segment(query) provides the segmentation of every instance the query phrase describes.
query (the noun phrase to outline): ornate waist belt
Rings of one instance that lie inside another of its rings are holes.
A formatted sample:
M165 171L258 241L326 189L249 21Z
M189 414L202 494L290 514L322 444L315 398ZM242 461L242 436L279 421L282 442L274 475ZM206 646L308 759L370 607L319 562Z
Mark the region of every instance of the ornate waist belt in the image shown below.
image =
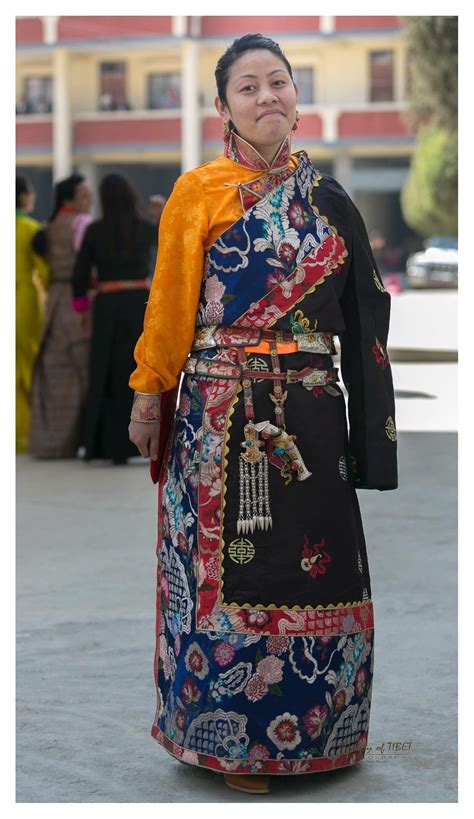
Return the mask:
M237 349L238 364L216 359L202 359L192 356L184 363L183 372L197 376L240 380L242 384L246 422L244 428L245 439L241 444L242 452L239 458L239 509L237 521L237 534L247 534L257 528L265 530L272 526L269 492L268 467L269 463L277 468L287 484L295 477L298 481L306 480L312 474L305 466L300 452L295 443L296 436L286 433L284 404L288 394L281 385L300 382L308 391L319 385L333 395L342 395L332 384L339 380L338 368L320 369L308 366L299 370L289 369L281 371L278 345L286 341L297 342L297 351L304 352L336 354L331 332L295 333L248 328L215 326L198 328L194 339L193 350L201 350L219 347L233 347ZM252 382L256 380L269 380L273 387L270 397L274 405L275 423L266 420L257 422L255 417ZM255 346L268 339L271 371L256 370L251 367L247 358L248 347Z
M324 370L308 367L298 370L288 369L282 372L268 372L246 368L242 365L232 364L214 359L199 359L195 357L189 357L183 368L183 372L195 375L226 379L246 379L284 381L288 383L302 382L304 387L309 390L316 386L329 384L339 380L338 369L334 368Z
M334 355L336 351L332 332L293 333L288 331L268 330L261 330L253 328L216 325L196 328L192 349L196 351L218 347L235 347L256 346L263 340L282 342L296 342L298 352L310 352Z

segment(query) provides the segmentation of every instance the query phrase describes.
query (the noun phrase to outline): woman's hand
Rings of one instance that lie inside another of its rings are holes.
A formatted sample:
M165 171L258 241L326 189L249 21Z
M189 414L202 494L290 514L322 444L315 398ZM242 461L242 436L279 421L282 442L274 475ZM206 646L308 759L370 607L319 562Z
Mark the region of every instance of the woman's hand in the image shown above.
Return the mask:
M157 460L158 456L158 452L160 425L159 421L151 423L131 420L128 429L130 441L135 444L142 456L146 458L151 458L151 460Z

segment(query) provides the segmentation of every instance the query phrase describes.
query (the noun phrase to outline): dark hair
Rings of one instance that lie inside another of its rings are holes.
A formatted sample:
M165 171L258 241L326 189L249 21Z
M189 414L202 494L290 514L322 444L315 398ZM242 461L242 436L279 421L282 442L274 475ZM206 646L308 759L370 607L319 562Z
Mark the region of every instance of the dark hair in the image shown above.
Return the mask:
M244 53L249 50L262 49L270 51L282 61L287 69L292 80L294 82L291 66L281 49L278 43L270 38L266 37L259 33L254 34L247 34L237 39L231 44L220 58L215 69L215 76L218 96L223 103L227 104L226 94L226 90L230 68L237 59Z
M110 173L103 177L99 190L102 209L102 215L105 231L105 247L108 253L127 253L131 250L136 231L137 224L141 215L141 209L137 192L130 182L120 174Z
M16 208L21 208L20 199L24 194L28 194L32 192L32 188L24 176L16 176Z
M75 195L76 189L78 185L85 181L85 177L79 174L72 174L72 175L54 185L54 208L49 220L51 222L56 216L60 209L65 203L73 200Z

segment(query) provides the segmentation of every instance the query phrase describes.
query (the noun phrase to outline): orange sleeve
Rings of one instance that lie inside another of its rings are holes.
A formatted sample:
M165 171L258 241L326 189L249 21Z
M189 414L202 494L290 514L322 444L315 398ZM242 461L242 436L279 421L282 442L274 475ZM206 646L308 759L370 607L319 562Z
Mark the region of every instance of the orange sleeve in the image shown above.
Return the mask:
M193 172L189 172L178 178L163 211L160 222L157 260L145 315L143 332L136 345L134 355L137 366L129 380L130 387L137 392L153 394L169 391L178 383L181 370L192 346L203 271L204 245L209 230L207 210L201 182Z

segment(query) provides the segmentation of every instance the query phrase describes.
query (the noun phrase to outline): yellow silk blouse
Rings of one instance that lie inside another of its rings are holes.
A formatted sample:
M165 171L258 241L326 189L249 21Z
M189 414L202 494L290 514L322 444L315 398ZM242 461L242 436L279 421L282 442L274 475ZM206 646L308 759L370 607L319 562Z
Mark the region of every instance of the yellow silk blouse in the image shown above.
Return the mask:
M222 233L242 216L243 211L238 188L232 185L250 182L262 175L262 171L250 169L224 156L180 175L164 208L160 222L157 260L145 315L143 332L137 343L134 354L137 366L130 378L129 385L135 391L154 395L172 389L178 382L180 373L192 346L203 273L204 255ZM294 171L298 165L298 157L291 155L289 163Z

